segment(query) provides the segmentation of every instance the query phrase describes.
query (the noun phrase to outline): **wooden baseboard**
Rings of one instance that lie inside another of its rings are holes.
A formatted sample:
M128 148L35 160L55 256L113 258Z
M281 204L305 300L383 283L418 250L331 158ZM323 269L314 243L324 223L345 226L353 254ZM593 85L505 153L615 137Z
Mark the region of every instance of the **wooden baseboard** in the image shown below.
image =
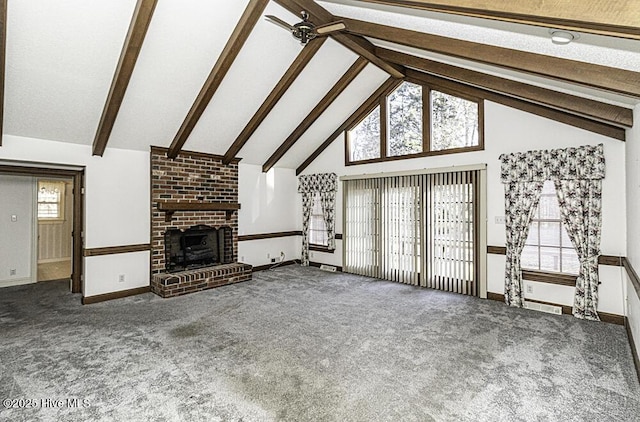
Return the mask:
M631 329L629 322L626 316L624 323L626 330L634 362L635 367L639 381L640 381L640 358L638 354Z
M85 305L97 303L127 297L150 292L150 286L141 287L109 293L104 294L85 297L82 298L82 304Z
M252 269L253 272L268 270L273 267L280 267L299 263L299 261L297 260L290 260L280 263L274 263L258 266L254 266Z
M598 314L601 321L618 325L625 325L625 317L621 315L603 312L598 311ZM543 304L554 306L558 306L562 308L562 313L568 315L572 315L572 306L562 305L556 303L538 300L529 299L525 299L526 301ZM497 301L504 302L504 295L490 292L487 292L487 299Z

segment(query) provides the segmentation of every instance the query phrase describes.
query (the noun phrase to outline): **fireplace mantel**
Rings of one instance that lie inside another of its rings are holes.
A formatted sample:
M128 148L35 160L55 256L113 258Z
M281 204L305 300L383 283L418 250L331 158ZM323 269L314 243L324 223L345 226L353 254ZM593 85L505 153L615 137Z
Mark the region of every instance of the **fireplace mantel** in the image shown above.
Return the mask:
M165 221L169 222L172 220L173 214L177 211L225 211L227 220L231 218L232 213L240 209L241 209L241 204L237 203L221 202L212 201L208 202L191 202L169 201L158 201L157 206L158 210L165 212Z

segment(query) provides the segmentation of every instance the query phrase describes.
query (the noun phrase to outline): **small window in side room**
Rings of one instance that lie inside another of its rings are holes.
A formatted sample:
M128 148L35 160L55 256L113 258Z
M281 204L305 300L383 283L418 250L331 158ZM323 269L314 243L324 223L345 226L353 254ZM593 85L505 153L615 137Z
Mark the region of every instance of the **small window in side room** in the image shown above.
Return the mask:
M431 99L431 151L436 151L473 147L479 145L479 106L477 102L434 90L432 90L430 95Z
M65 183L61 181L40 180L38 181L37 202L37 213L39 221L59 221L64 220L64 212L65 206L64 202L65 198Z
M381 142L380 133L380 107L377 107L347 133L349 150L349 157L351 162L380 158L381 156L380 146Z
M326 225L322 210L320 195L321 194L317 193L314 196L312 209L310 217L309 230L308 234L309 238L309 243L311 246L326 247L328 246L328 239Z

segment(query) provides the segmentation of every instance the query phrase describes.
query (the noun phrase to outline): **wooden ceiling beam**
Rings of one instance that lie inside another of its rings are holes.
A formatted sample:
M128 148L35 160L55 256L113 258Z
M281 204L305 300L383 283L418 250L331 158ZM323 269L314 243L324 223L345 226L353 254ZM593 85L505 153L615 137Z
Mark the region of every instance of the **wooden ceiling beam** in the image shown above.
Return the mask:
M617 126L629 128L633 126L633 111L630 109L564 93L486 74L399 52L378 47L375 54L387 61L423 71L432 74L518 98L557 109Z
M364 58L392 76L398 78L403 78L402 68L393 64L386 62L375 55L375 46L367 40L361 37L342 32L330 34L332 38L356 54ZM337 18L312 0L275 0L275 2L297 16L300 16L300 12L304 10L309 13L311 21L317 25L321 25L335 21Z
M390 77L366 100L362 103L354 113L348 118L312 153L296 170L296 175L300 174L343 132L357 121L362 115L379 103L379 97L392 90L403 81L392 77Z
M523 51L445 37L383 25L345 18L336 18L344 21L350 33L373 38L437 53L491 65L592 87L635 97L640 97L640 73L621 69Z
M360 0L361 2L379 4L474 17L530 25L632 39L640 39L640 14L638 8L637 0L586 0L574 2L564 0L530 1L500 1L488 2L484 0Z
M223 163L228 164L233 161L236 155L242 148L253 134L292 84L324 43L327 37L320 37L312 40L304 47L254 115L233 143L224 154Z
M132 75L158 0L138 0L133 15L110 88L93 143L93 155L102 156L105 150Z
M203 86L187 115L178 132L175 136L169 148L167 156L174 159L177 156L216 92L257 22L261 18L269 0L250 0L245 10Z
M472 96L500 104L566 124L585 130L625 142L626 136L626 130L622 128L576 115L571 114L552 108L494 92L481 88L466 85L447 79L411 69L407 69L407 78L432 87L465 93Z
M335 100L351 83L369 63L366 59L359 57L350 67L298 126L280 146L276 150L263 165L263 172L269 171L300 138L326 110Z
M3 129L4 111L4 96L6 55L7 15L7 4L8 0L0 0L0 146L2 146Z

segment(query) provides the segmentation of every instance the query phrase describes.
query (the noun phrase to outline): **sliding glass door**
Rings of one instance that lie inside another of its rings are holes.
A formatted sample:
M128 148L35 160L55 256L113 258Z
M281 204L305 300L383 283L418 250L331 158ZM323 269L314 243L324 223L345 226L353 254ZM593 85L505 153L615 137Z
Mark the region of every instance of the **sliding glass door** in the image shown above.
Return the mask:
M431 174L421 174L349 180L344 180L344 271L374 277L471 295L478 295L478 227L479 169Z

